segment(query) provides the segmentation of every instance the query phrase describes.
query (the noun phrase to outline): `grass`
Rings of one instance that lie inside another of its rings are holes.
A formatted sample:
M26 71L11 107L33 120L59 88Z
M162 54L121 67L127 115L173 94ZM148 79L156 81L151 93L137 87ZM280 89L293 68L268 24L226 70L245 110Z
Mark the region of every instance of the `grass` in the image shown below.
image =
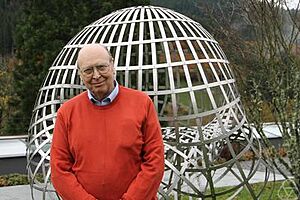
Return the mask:
M272 199L273 200L288 200L297 199L297 197L295 193L291 190L288 191L292 193L286 193L286 190L283 189L283 181L276 181L273 189L273 182L268 182L262 192L262 194L259 199L262 200ZM243 188L243 190L233 199L238 199L249 200L253 199L247 189ZM257 194L263 189L261 188L265 185L262 183L255 183L257 184L252 184L252 186L256 194ZM217 199L224 200L226 199L230 196L228 195L229 196L224 196ZM284 189L288 189L287 185Z
M282 181L276 181L273 189L273 182L268 182L263 190L262 194L259 199L262 200L298 200L297 196L293 190L292 190L288 184L286 184ZM237 200L241 200L239 199L246 200L253 200L253 199L250 194L246 188L243 188L243 189L237 196L232 199ZM252 185L255 193L258 194L262 189L264 185L263 183L256 183ZM216 199L219 200L225 200L229 198L234 192L232 192L221 196L217 196ZM229 189L233 187L222 187L216 189L216 193L228 190ZM189 200L189 197L183 194L181 200ZM205 198L205 200L212 200L212 198ZM194 200L198 200L198 198L191 198ZM283 183L284 185L286 187L283 187ZM209 191L206 193L209 194Z

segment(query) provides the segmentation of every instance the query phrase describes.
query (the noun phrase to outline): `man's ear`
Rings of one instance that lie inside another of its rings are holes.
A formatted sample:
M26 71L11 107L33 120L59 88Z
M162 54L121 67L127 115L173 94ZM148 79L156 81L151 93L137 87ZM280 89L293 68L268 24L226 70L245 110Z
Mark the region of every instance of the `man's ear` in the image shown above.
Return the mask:
M77 67L77 75L81 77L79 78L82 79L82 75L79 69Z
M114 59L112 58L111 57L112 61L112 64L111 67L112 65L113 75L117 74L116 73L116 67L114 65L114 61L113 63Z
M80 79L80 84L83 84L84 86L84 82L82 77L80 73L79 75Z
M80 78L80 81L83 83L82 73L81 73L79 68L77 68L77 74Z
M116 69L117 68L113 67L113 75L116 80Z

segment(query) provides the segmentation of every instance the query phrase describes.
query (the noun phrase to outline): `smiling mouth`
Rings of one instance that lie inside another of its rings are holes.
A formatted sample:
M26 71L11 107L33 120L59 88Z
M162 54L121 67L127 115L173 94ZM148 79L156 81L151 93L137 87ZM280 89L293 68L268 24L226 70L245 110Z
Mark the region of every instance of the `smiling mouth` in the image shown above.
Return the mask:
M92 85L97 86L102 86L103 85L105 81L103 81L101 82L95 83Z

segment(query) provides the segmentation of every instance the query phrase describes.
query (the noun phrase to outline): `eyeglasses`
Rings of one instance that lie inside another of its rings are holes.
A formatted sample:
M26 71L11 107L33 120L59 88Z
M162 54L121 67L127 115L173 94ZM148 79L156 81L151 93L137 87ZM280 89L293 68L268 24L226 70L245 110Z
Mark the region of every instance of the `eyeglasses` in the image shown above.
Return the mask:
M91 77L93 75L95 68L99 74L106 74L109 70L110 65L99 65L97 66L85 68L81 70L82 74L87 77Z

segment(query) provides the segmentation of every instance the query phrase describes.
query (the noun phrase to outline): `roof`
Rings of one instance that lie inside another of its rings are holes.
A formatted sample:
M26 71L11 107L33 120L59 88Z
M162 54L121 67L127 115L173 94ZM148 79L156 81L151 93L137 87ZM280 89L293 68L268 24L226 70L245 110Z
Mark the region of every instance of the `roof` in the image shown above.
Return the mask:
M0 158L18 157L25 156L26 154L26 145L25 140L21 139L11 139L9 140L0 140Z
M263 124L263 130L267 138L271 139L280 138L282 137L282 135L278 127L279 126L274 123L267 123ZM253 132L256 136L256 137L260 139L261 138L259 134L257 132L255 128L253 128Z

